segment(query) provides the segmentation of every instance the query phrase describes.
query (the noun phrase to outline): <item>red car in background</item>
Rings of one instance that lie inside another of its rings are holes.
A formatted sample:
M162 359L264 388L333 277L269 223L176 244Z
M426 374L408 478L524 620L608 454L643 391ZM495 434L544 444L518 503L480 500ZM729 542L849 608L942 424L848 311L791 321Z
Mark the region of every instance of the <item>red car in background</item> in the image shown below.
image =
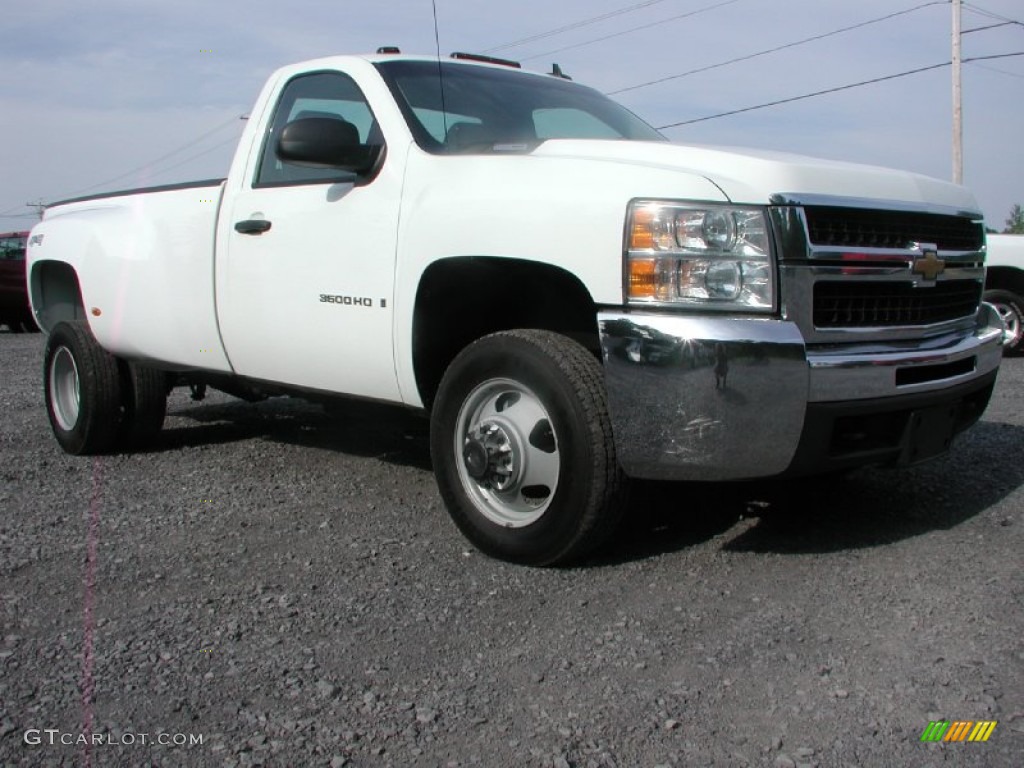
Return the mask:
M39 330L33 318L28 300L25 257L28 232L0 233L0 325L6 325L11 332L35 331Z

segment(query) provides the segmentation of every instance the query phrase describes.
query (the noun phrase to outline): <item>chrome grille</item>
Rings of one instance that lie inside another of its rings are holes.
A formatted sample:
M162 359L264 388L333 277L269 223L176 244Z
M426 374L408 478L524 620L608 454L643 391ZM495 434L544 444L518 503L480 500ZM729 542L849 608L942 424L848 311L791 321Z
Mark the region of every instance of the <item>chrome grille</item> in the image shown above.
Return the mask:
M901 249L912 248L914 243L935 244L940 251L979 251L985 242L982 222L959 216L914 212L821 206L805 206L804 211L811 243L820 246Z
M967 279L941 281L930 287L920 287L911 282L863 281L821 281L814 284L813 323L816 328L882 327L927 325L970 316L976 312L982 293L981 281Z

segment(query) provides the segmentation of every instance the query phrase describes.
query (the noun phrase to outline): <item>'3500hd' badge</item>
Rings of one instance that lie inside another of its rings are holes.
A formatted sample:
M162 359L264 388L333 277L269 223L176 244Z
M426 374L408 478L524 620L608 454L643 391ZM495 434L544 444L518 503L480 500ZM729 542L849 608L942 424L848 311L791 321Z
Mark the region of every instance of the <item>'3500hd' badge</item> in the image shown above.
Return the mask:
M320 294L319 299L321 303L328 303L347 306L370 307L374 306L374 299L367 297L361 297L342 295ZM379 304L381 308L386 308L386 299L380 299Z

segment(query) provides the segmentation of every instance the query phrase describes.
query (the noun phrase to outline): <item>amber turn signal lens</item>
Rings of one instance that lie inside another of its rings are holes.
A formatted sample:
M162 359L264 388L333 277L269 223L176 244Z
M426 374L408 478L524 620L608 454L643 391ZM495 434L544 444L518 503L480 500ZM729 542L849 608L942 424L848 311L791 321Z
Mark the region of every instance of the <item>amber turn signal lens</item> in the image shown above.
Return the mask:
M654 239L651 225L654 218L652 211L640 208L634 211L633 216L629 246L630 250L648 250L654 248Z
M628 260L628 290L630 299L652 299L657 297L658 291L658 267L656 259L641 259L633 258Z

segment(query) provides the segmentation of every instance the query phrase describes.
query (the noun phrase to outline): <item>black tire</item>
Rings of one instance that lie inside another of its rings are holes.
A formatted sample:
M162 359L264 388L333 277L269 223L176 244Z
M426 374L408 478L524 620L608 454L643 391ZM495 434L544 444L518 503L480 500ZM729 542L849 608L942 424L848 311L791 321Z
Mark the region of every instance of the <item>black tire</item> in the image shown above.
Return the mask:
M1024 298L1011 291L1002 289L995 289L984 292L984 301L994 304L1006 324L1010 334L1004 344L1004 356L1018 356L1024 354Z
M56 440L68 454L81 455L102 453L111 449L116 441L121 413L121 391L117 360L98 345L85 322L60 322L53 329L47 341L44 366L44 384L48 415Z
M19 334L25 331L20 320L20 319L15 318L8 321L7 326L11 333L15 333Z
M161 371L134 363L118 360L122 401L122 411L117 440L118 445L128 448L141 448L152 444L157 434L161 431L166 414L168 390L166 374Z
M625 501L625 477L617 463L605 394L603 372L599 361L577 342L549 331L513 330L487 336L466 347L449 366L441 382L431 416L431 454L439 489L453 521L467 538L484 553L508 561L532 565L555 565L577 560L605 542L620 521Z

